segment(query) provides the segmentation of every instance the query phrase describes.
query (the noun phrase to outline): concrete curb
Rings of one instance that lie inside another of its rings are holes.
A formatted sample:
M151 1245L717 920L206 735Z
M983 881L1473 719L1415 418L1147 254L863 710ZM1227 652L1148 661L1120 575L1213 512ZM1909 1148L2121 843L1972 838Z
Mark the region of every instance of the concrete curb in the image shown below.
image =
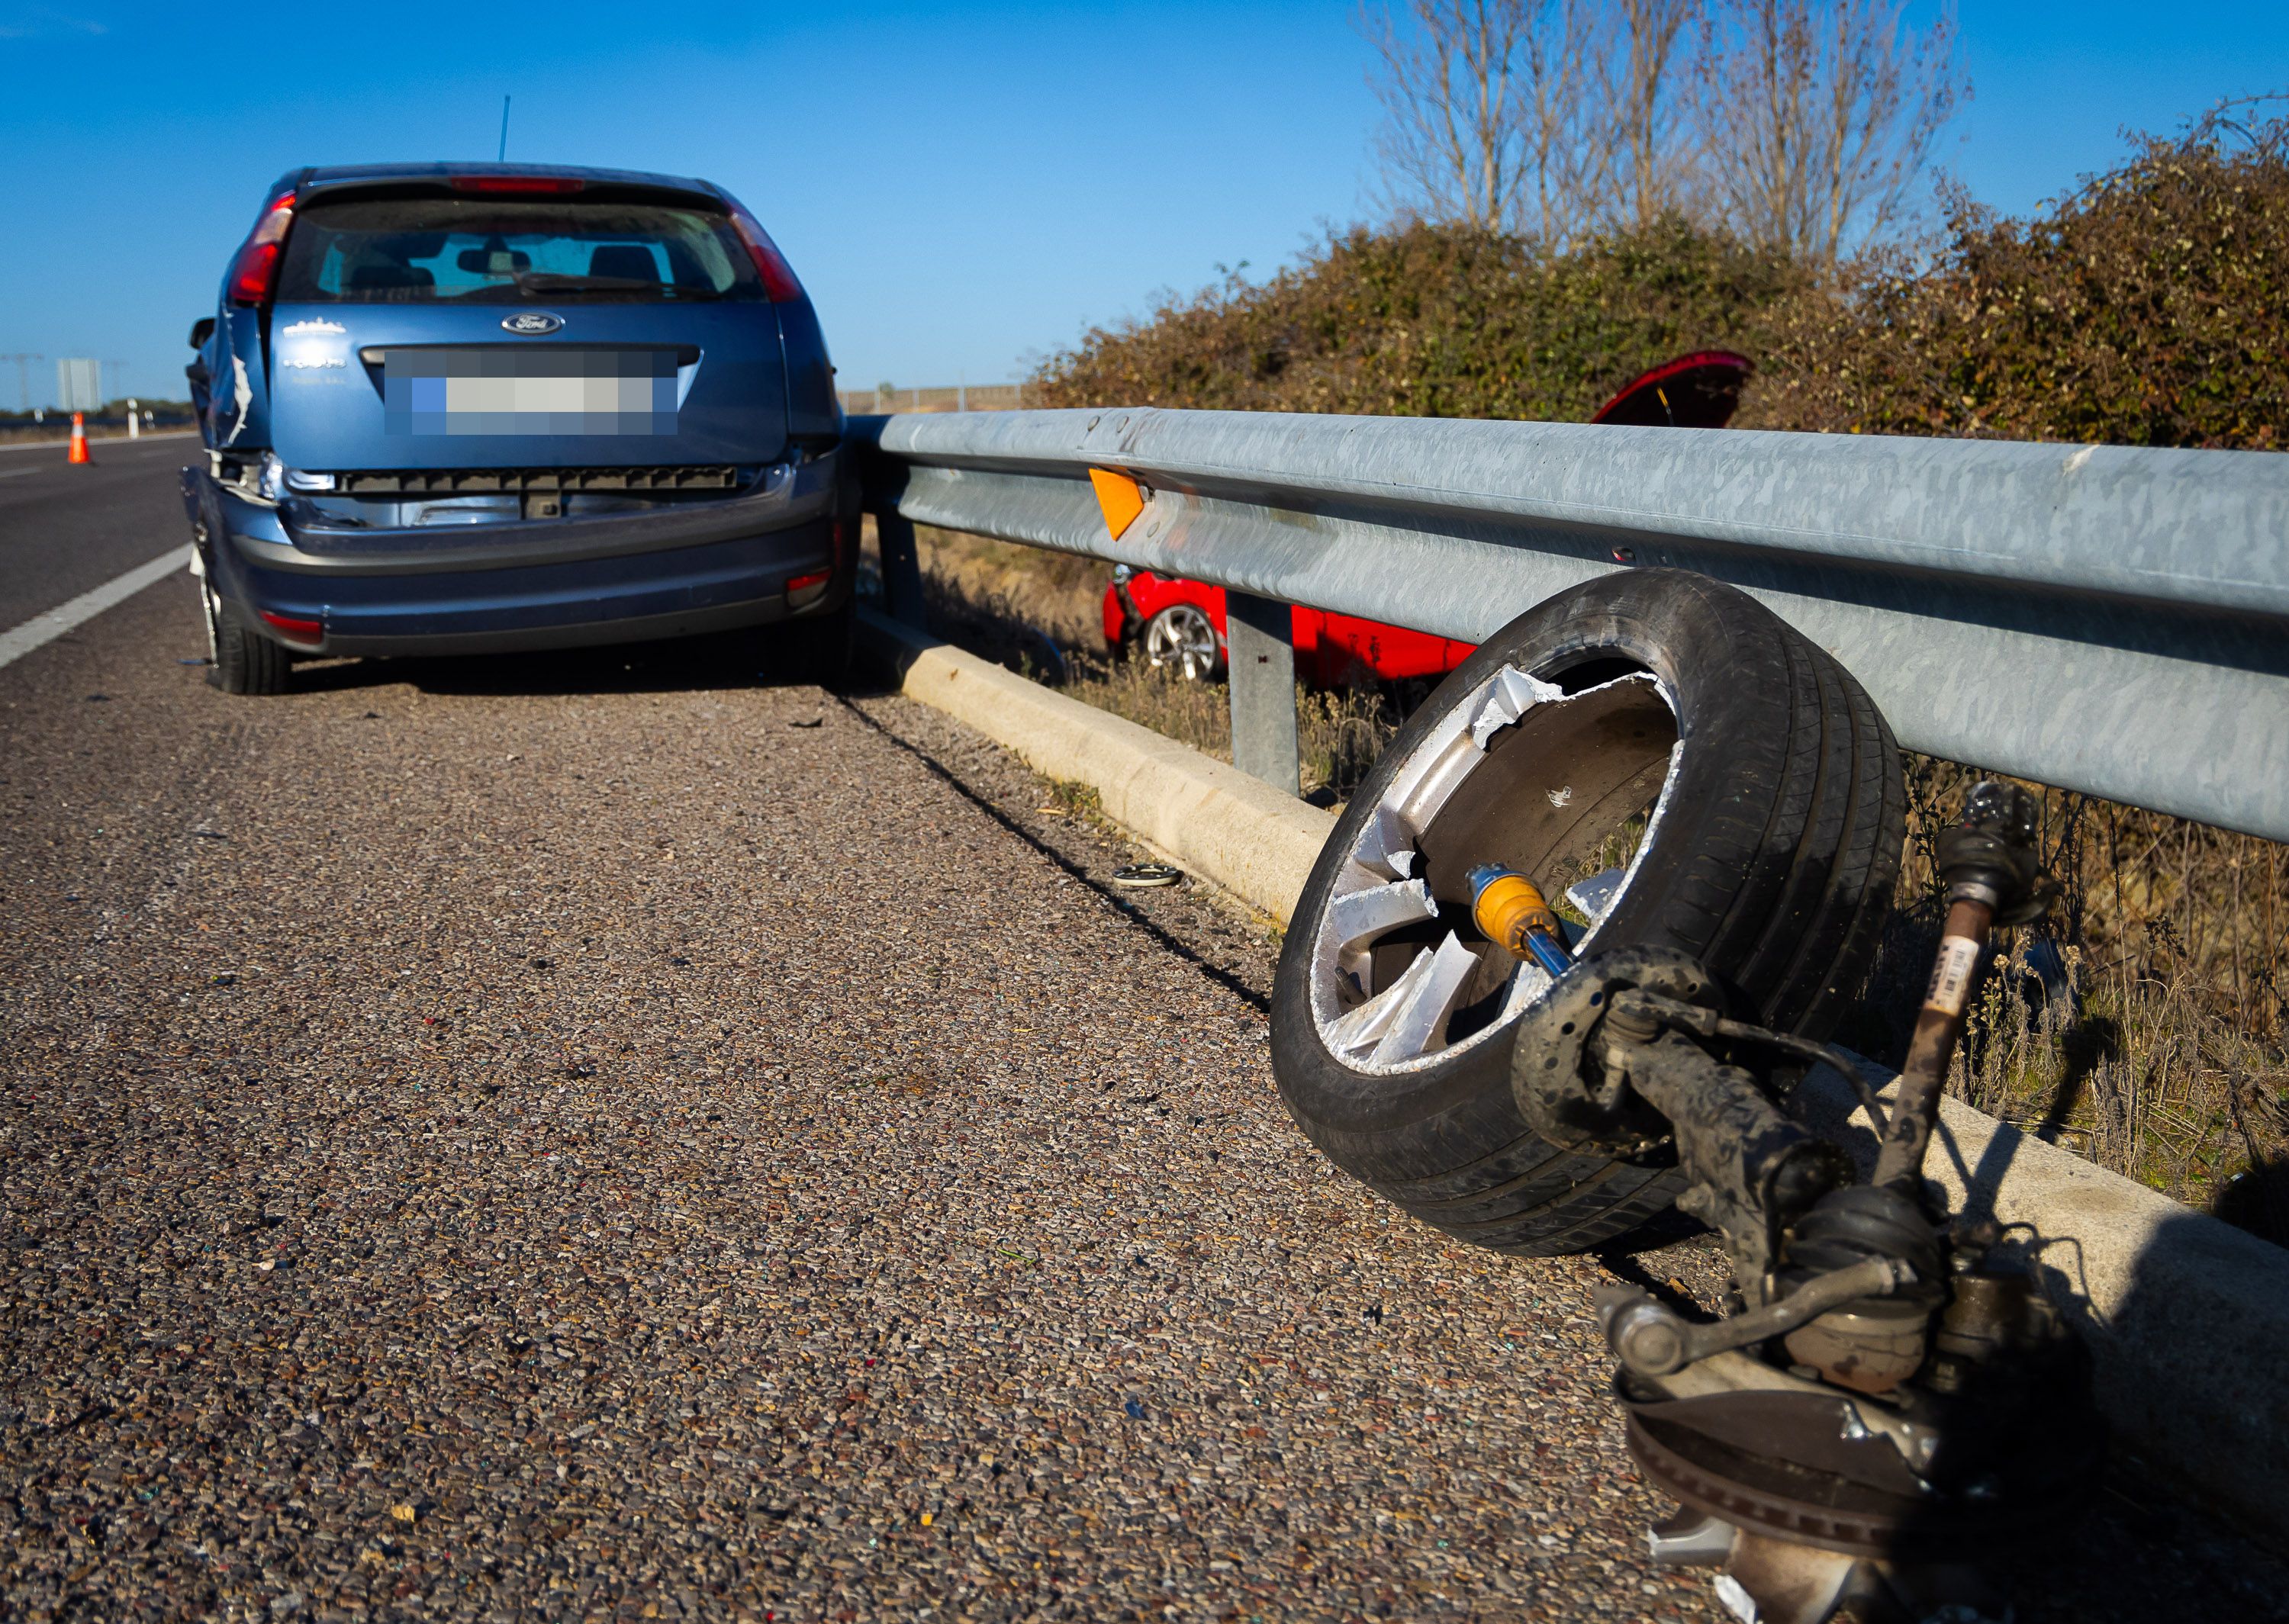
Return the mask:
M2122 1442L2184 1488L2277 1540L2289 1531L2289 1385L2280 1379L2289 1340L2289 1253L1951 1100L1944 1100L1930 1172L1953 1209L2038 1230L2029 1242L2053 1298L2076 1318L2093 1351L2100 1402ZM1182 744L1023 679L869 611L860 611L861 639L903 676L905 694L964 721L1048 775L1095 788L1109 817L1285 923L1335 820ZM1848 1146L1869 1172L1877 1152L1874 1131L1846 1081L1823 1066L1801 1088L1807 1119Z
M1336 821L1330 814L1301 803L1247 774L1138 725L1065 697L862 607L857 617L862 646L890 664L908 696L944 712L1008 748L1045 776L1082 784L1097 792L1105 814L1180 864L1285 923Z

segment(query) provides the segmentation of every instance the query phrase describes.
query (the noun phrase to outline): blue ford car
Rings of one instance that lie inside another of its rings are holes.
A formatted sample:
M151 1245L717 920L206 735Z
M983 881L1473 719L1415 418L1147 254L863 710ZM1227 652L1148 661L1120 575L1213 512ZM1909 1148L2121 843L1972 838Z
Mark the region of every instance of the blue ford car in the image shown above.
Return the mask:
M721 188L699 180L622 171L505 165L423 164L301 169L275 185L224 279L218 316L194 328L191 378L208 460L183 472L216 684L234 693L283 691L296 657L530 650L755 628L761 660L830 679L848 662L857 509L827 351L809 297L756 219Z

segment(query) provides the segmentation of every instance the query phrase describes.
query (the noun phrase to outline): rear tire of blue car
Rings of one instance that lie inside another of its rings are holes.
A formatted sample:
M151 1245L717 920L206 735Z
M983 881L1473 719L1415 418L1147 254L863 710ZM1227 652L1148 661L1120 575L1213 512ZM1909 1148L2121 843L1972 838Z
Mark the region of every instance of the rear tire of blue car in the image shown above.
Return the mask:
M282 646L249 628L236 608L218 595L208 580L202 578L200 585L210 644L209 683L227 693L253 696L272 696L285 693L291 686L291 657Z
M796 619L767 628L764 633L770 650L769 669L780 681L813 683L829 689L839 688L846 680L851 665L855 624L855 605L848 602L839 609L817 617Z

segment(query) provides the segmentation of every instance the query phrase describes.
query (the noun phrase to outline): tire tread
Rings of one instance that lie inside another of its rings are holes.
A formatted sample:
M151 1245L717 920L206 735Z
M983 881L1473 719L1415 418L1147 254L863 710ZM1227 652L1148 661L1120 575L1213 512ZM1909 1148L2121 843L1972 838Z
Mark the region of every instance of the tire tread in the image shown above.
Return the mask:
M1495 634L1443 687L1466 692L1498 663L1551 670L1595 651L1621 651L1653 667L1677 692L1685 745L1695 756L1695 805L1672 804L1623 904L1633 912L1623 937L1676 947L1708 962L1753 1017L1783 1030L1824 1036L1870 963L1899 862L1904 806L1896 748L1879 712L1841 665L1747 596L1703 577L1648 569L1601 577L1548 601ZM1509 1254L1545 1254L1599 1246L1658 1215L1683 1189L1675 1166L1561 1151L1528 1129L1510 1096L1507 1043L1481 1043L1400 1086L1345 1069L1319 1045L1306 985L1312 929L1358 827L1348 811L1316 867L1291 926L1274 996L1273 1060L1283 1098L1307 1134L1339 1165L1408 1212L1448 1233ZM1360 820L1440 709L1436 695L1392 744L1352 805Z

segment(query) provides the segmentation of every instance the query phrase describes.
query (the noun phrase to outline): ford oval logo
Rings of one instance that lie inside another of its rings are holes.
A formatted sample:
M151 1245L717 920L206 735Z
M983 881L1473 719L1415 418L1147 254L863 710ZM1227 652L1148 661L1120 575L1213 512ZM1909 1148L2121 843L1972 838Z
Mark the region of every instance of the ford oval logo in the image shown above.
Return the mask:
M543 336L557 332L565 325L562 318L553 314L543 312L521 312L504 319L500 324L505 330L521 336Z

